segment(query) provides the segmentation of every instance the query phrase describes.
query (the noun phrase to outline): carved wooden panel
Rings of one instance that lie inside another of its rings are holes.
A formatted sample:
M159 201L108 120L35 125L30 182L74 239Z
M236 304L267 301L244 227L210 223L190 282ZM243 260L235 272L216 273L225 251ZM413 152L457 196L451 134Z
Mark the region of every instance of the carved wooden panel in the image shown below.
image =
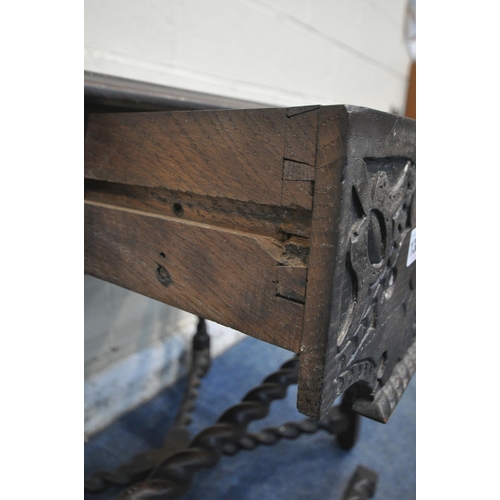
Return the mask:
M354 107L327 107L320 110L314 200L312 245L309 265L302 347L298 402L299 411L321 417L342 392L355 384L360 398L372 400L377 392L388 380L398 363L405 355L415 336L415 262L407 263L412 231L416 228L415 207L415 122L391 115ZM369 417L381 420L374 411L364 412Z

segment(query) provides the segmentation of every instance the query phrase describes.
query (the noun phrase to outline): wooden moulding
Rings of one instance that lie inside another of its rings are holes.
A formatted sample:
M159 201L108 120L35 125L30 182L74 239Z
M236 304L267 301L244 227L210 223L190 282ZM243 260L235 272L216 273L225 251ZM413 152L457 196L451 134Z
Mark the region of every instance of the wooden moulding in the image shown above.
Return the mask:
M338 395L354 384L369 399L382 387L415 338L415 262L406 265L415 217L415 121L363 108L344 106L311 106L302 108L93 114L88 115L85 142L85 272L160 301L233 328L301 355L297 409L312 418L323 418Z

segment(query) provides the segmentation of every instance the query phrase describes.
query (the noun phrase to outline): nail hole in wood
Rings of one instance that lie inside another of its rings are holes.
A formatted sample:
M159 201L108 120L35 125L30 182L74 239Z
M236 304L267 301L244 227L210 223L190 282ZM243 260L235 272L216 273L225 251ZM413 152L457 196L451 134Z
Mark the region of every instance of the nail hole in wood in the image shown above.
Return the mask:
M179 203L174 203L173 206L173 210L175 215L179 217L182 217L184 213L184 210L181 204Z

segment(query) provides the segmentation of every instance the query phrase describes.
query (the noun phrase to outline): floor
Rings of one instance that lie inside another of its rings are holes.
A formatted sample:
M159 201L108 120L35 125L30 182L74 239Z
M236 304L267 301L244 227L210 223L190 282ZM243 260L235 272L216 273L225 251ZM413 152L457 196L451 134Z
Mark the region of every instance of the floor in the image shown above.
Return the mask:
M242 451L232 457L223 457L216 466L198 473L190 491L182 498L189 500L303 500L311 499L340 500L350 478L358 465L363 465L379 474L374 500L413 500L416 496L416 378L415 375L388 424L382 424L363 418L358 442L352 450L344 451L336 446L334 437L323 431L310 435L303 435L295 440L283 440L272 446L261 446L251 451ZM215 359L208 374L204 377L190 427L193 436L204 428L214 423L224 410L238 402L254 387L291 357L291 353L252 338L248 338ZM120 419L85 443L85 475L101 470L110 470L129 460L137 453L159 446L174 417L183 393L183 380L152 400ZM274 402L267 418L250 424L249 431L254 432L263 428L305 418L295 410L296 385L289 389L287 398ZM112 488L101 494L85 494L85 500L106 500L115 498L122 489Z

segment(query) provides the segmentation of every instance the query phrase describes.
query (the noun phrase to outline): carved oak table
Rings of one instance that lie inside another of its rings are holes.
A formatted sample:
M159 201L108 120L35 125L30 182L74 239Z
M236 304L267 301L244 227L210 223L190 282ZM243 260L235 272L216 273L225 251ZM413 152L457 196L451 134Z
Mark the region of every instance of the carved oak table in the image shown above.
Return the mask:
M386 423L415 370L416 261L415 121L351 105L280 108L158 112L98 113L87 115L85 139L85 272L89 274L300 354L297 410L312 418L324 418L336 398L350 387L355 391L354 411Z

